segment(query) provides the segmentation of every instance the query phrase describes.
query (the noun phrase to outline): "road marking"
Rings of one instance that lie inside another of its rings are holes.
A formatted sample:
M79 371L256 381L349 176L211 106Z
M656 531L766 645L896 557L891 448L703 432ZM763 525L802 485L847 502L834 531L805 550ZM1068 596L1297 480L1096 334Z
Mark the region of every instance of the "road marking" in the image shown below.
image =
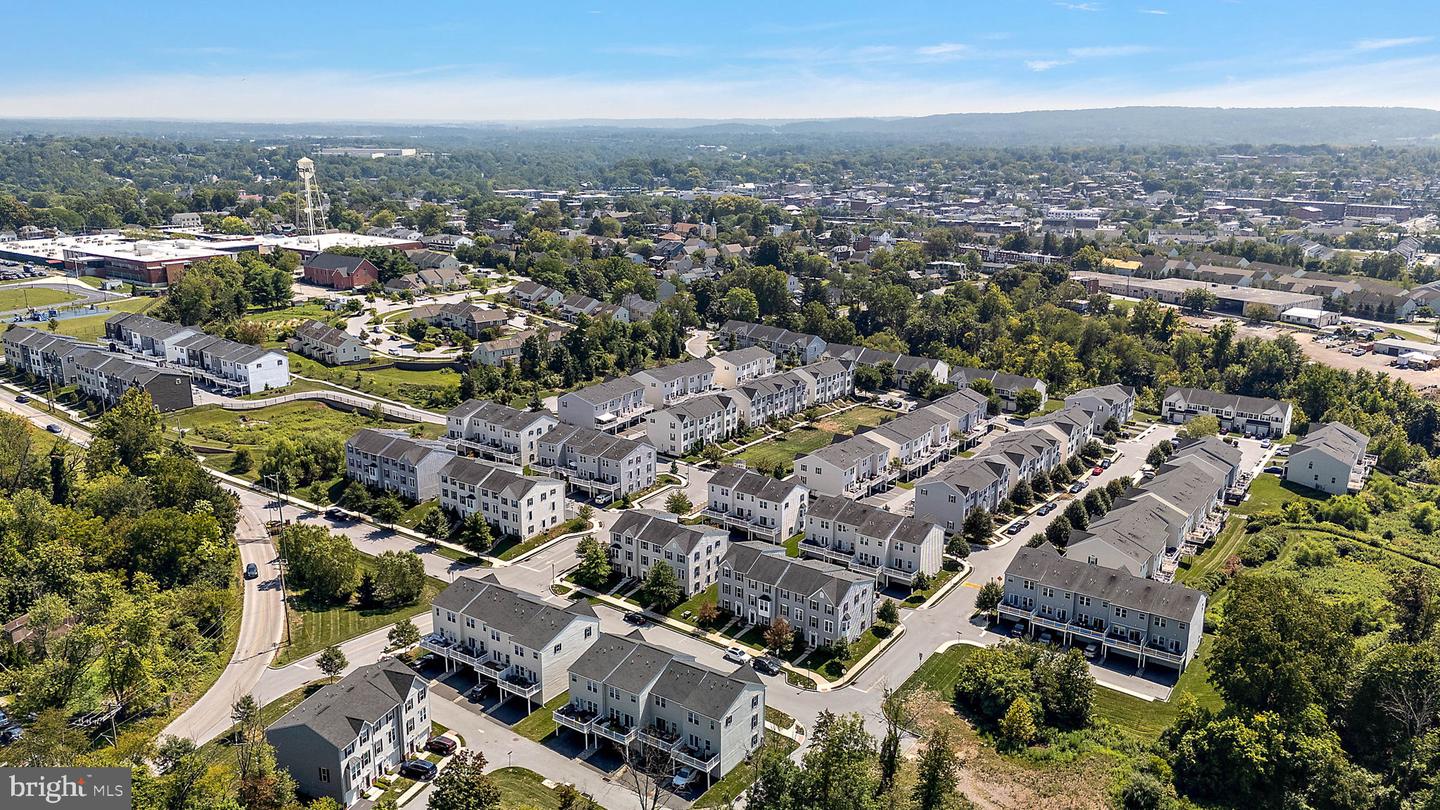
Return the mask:
M961 583L962 587L967 587L972 588L978 590L982 588L982 586L978 584L971 582L968 581Z

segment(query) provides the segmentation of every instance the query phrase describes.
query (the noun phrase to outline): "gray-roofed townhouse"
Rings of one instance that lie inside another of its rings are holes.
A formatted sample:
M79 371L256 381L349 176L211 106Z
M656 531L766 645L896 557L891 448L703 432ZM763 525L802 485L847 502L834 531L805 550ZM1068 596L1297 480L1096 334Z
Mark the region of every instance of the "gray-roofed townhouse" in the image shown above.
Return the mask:
M983 435L989 418L988 409L988 398L973 389L961 388L931 403L927 408L948 417L951 421L951 434L958 438L962 447L970 447Z
M11 368L60 385L67 385L76 378L75 359L82 352L94 351L96 347L83 343L72 337L48 333L22 326L12 326L4 332L3 339L6 361Z
M436 596L432 604L433 633L421 639L420 647L444 658L447 667L470 666L482 679L495 683L505 696L524 697L529 709L534 701L544 705L568 688L568 669L600 636L600 623L591 607L584 600L558 605L531 594L504 587L490 575L478 579L463 575Z
M746 625L768 627L775 618L783 618L795 629L807 647L831 645L837 639L855 642L874 622L875 577L822 561L787 557L783 547L752 541L732 543L721 564L719 605Z
M654 565L664 563L671 566L687 597L704 590L717 581L720 561L729 545L729 535L726 530L700 525L683 525L676 515L648 510L627 510L610 528L610 555L614 569L623 576L644 579Z
M806 408L810 404L807 400L809 387L805 378L794 370L750 381L739 386L731 392L736 399L741 412L740 417L742 424L753 427L765 424L772 420L790 416Z
M1162 402L1162 419L1168 423L1182 424L1199 415L1208 414L1217 417L1222 431L1232 431L1259 437L1279 437L1289 433L1293 411L1289 403L1266 398L1221 393L1202 389L1173 387L1167 390Z
M539 439L558 424L558 420L547 411L524 411L499 403L471 399L449 411L446 416L447 432L446 438L454 444L458 450L478 455L483 458L523 467L536 464L539 458L538 449Z
M439 469L440 505L463 518L478 513L502 534L527 539L557 527L564 519L564 483L557 479L522 475L513 467L501 467L471 458L453 457Z
M1024 389L1035 389L1040 395L1040 403L1038 407L1043 407L1047 398L1047 386L1042 380L992 370L962 367L950 369L948 382L958 388L970 388L976 380L984 380L988 382L1000 400L1002 409L1007 412L1014 412L1017 408L1018 396Z
M1009 432L993 441L986 450L986 455L1005 457L1017 471L1019 477L1012 483L1017 483L1021 479L1029 480L1041 471L1048 473L1056 469L1065 459L1065 445L1062 437L1046 428L1027 428Z
M1018 471L1004 456L985 455L979 457L960 459L949 463L916 484L913 514L918 518L940 524L948 535L962 531L966 516L975 508L993 512L1020 479Z
M642 421L647 414L655 408L645 400L645 386L631 377L617 377L561 395L557 401L557 409L560 422L610 432L622 430Z
M646 437L659 453L675 457L683 456L708 444L724 441L739 432L743 423L740 406L745 401L735 393L705 395L679 402L667 408L652 411L646 415Z
M406 432L363 428L345 442L346 476L373 488L389 491L409 500L418 502L438 497L440 488L439 474L441 468L456 454L439 442L413 439Z
M1133 387L1114 384L1110 384L1082 389L1071 394L1065 398L1066 403L1077 402L1092 398L1104 402L1106 419L1102 420L1101 429L1110 417L1122 425L1131 420L1134 412L1136 392Z
M706 787L740 764L764 742L766 686L745 666L726 674L697 664L693 659L646 642L637 630L626 636L604 634L569 670L569 703L554 712L556 724L584 734L587 751L596 737L629 749L644 748L668 755L675 763L705 774Z
M329 365L341 365L368 361L372 355L362 338L310 318L296 327L288 344L290 349L302 355Z
M800 377L806 384L806 407L826 403L850 396L854 393L854 363L833 359L824 359L817 362L795 368L790 373Z
M422 751L431 734L428 688L424 679L397 659L383 659L377 663L361 666L336 683L324 686L266 728L266 740L274 747L277 764L288 770L305 796L334 798L343 808L357 803L378 778L392 774L408 756Z
M1125 571L1090 564L1063 556L1047 545L1019 550L1004 574L1004 595L998 610L1001 619L1025 622L1031 633L1045 630L1057 633L1065 643L1096 643L1104 657L1116 653L1135 660L1140 667L1156 662L1182 671L1199 652L1207 598L1202 592L1178 585L1137 577Z
M1285 472L1285 480L1313 489L1332 494L1343 494L1360 490L1376 462L1375 456L1366 454L1370 437L1339 422L1314 423L1305 435L1292 446Z
M943 561L945 531L935 523L906 516L845 498L816 494L811 499L804 522L805 534L798 548L803 556L825 560L874 577L882 587L897 583L911 585L917 574L934 575L940 571Z
M637 371L631 375L632 379L644 386L644 400L655 408L667 407L690 398L713 391L716 387L714 379L715 371L713 365L706 359L692 359L684 362Z
M775 373L776 369L776 359L774 354L758 345L717 354L707 359L714 370L714 384L723 389L732 389L746 382Z
M74 381L80 392L109 406L117 404L126 392L132 388L143 390L149 395L156 410L165 413L192 407L194 403L190 376L176 369L160 368L133 360L127 357L98 351L82 351L75 354L73 359Z
M815 492L853 498L864 497L887 488L899 475L898 465L892 466L896 450L893 444L878 441L867 434L859 434L847 439L821 448L796 460L795 474L800 482Z
M603 500L617 500L652 487L656 480L656 449L648 443L629 440L596 430L575 425L559 424L541 437L537 446L538 458L537 470L545 474L565 479L572 490L577 489Z
M554 307L559 305L564 298L563 293L529 279L517 282L508 294L509 299L518 305L530 310L534 310L542 306Z
M817 361L825 351L828 344L818 336L795 332L777 327L734 320L724 323L718 333L722 343L733 342L735 348L762 347L778 357L787 357L793 362L808 364Z
M810 490L793 480L783 481L741 467L727 465L719 468L707 483L708 497L703 516L708 521L772 543L781 543L802 530Z
M138 353L168 360L173 362L180 360L173 348L183 339L201 334L199 329L166 322L138 313L118 313L106 319L104 326L106 339Z
M510 317L507 311L499 308L488 308L465 302L454 302L443 304L432 304L416 307L410 312L411 317L441 328L455 329L474 339L479 339L484 332L505 326Z
M891 371L888 383L895 385L902 385L917 371L931 375L938 382L946 382L951 371L945 361L935 359L882 351L859 346L833 343L828 345L825 354L831 358L849 361L858 365L876 368L888 367Z

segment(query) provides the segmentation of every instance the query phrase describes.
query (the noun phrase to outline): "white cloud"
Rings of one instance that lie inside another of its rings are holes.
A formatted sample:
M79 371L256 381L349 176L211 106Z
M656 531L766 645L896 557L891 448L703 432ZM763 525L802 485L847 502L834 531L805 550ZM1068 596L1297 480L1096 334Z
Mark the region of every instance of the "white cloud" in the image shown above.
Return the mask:
M1056 59L1052 60L1028 60L1024 63L1031 71L1042 72L1064 65L1072 64L1074 60L1065 60Z
M1161 16L1170 14L1167 10L1150 8L1143 8L1141 9L1137 9L1138 13Z
M1102 10L1099 4L1091 2L1056 2L1056 5L1071 11L1095 12Z
M1141 45L1119 45L1117 46L1094 46L1069 48L1067 52L1070 56L1080 59L1121 57L1154 52L1157 48L1153 46Z
M1403 47L1430 42L1434 38L1429 36L1414 36L1410 37L1363 39L1356 42L1352 46L1354 50L1364 52Z
M970 46L964 44L947 42L928 46L924 46L917 49L915 53L925 56L946 56L956 54L966 53L970 50Z

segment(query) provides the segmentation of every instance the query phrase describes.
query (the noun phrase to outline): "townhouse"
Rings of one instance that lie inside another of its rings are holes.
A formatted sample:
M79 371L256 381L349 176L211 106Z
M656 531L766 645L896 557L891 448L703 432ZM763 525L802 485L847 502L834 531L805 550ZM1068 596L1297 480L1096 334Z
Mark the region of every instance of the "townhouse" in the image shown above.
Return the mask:
M961 532L966 516L973 510L981 508L992 513L1020 479L1019 473L1013 465L1002 456L985 455L951 462L916 484L913 513L917 518L938 524L949 534Z
M190 375L178 370L157 367L135 361L123 356L86 349L73 355L74 383L82 394L98 401L108 407L118 403L126 391L135 388L147 392L156 410L163 414L192 407L194 402Z
M1285 480L1313 489L1332 494L1344 494L1357 491L1362 488L1376 461L1376 457L1367 453L1369 436L1338 422L1312 424L1306 435L1292 446L1284 476Z
M717 333L723 346L733 344L733 348L741 349L756 346L766 349L777 357L784 357L795 363L810 364L818 360L825 351L828 344L820 337L765 325L733 320L728 320Z
M867 434L858 434L846 440L829 445L799 458L796 462L795 475L802 484L816 492L853 498L865 497L888 487L899 475L898 464L892 444L875 440Z
M743 424L740 405L744 400L732 393L706 395L680 402L662 410L652 411L646 415L646 436L657 452L674 457L684 456L708 444L724 441L741 430Z
M806 390L805 400L806 407L826 403L854 395L854 364L846 361L828 359L795 368L790 373L797 376L804 382Z
M1125 571L1093 565L1059 553L1048 545L1020 549L1006 570L999 616L1007 621L1023 622L1029 633L1046 632L1057 634L1064 643L1095 643L1104 659L1113 653L1134 659L1142 671L1146 664L1157 663L1183 671L1199 651L1207 599L1203 593L1183 586L1137 577Z
M250 394L286 387L290 383L289 360L285 353L253 346L203 334L195 334L181 339L174 344L172 361L188 366L193 377L221 390Z
M1012 483L1018 483L1020 479L1029 480L1042 471L1048 474L1056 469L1066 458L1065 440L1054 431L1043 427L1013 430L994 440L986 452L987 456L1003 457L1017 470L1018 478Z
M541 438L558 424L558 420L547 411L524 411L499 403L471 399L449 411L446 416L447 438L458 450L476 454L483 458L523 467L534 465L539 461L538 443Z
M1018 397L1021 391L1034 388L1040 395L1040 403L1039 407L1043 407L1047 399L1047 386L1042 380L985 369L967 368L955 368L950 370L948 382L958 388L971 388L976 381L983 380L988 383L1000 401L1002 410L1006 412L1014 412L1017 408Z
M642 422L647 414L655 408L645 400L645 386L630 377L617 377L559 396L557 404L559 420L564 423L609 432L619 431Z
M703 591L718 581L720 562L729 546L729 535L726 530L700 525L693 526L681 524L677 515L648 510L628 510L610 527L609 548L613 569L626 577L644 579L655 565L664 563L672 568L687 597Z
M558 306L565 296L560 292L529 279L517 282L508 294L509 301L530 310L535 310L543 306L552 308Z
M135 353L177 362L176 347L180 341L202 333L199 329L166 322L138 313L118 313L106 319L104 326L105 339L112 343L112 349L127 349Z
M801 555L827 561L874 577L881 588L896 584L912 585L918 573L933 576L939 572L943 563L945 531L935 523L902 515L845 498L816 493L811 499L804 523L805 535L799 546Z
M508 312L499 308L488 308L465 302L422 305L411 310L410 317L440 328L457 330L473 339L479 339L487 332L504 327L509 319Z
M1202 389L1170 387L1163 398L1161 416L1166 423L1182 424L1199 415L1208 414L1217 417L1222 431L1235 432L1262 438L1283 436L1290 432L1293 409L1289 403L1266 398L1227 394Z
M276 763L292 775L300 792L307 796L332 798L345 808L357 803L378 778L393 774L406 759L422 752L431 735L429 693L425 679L398 659L389 658L360 667L334 684L325 685L266 728L266 739L274 749Z
M1100 409L1104 416L1101 424L1101 429L1112 417L1118 424L1123 425L1133 419L1135 405L1136 391L1133 387L1112 384L1081 389L1064 398L1067 405L1076 404L1089 408L1095 407L1090 400L1096 400L1104 406Z
M830 358L848 361L857 365L889 370L887 383L891 385L904 385L917 371L926 374L943 383L949 379L950 371L948 364L941 360L900 354L844 344L831 343L824 352Z
M762 744L765 734L765 686L748 667L740 666L728 674L701 666L691 658L646 642L637 630L624 637L606 633L569 668L569 702L552 714L557 725L583 734L587 751L594 740L604 739L628 750L640 748L668 755L676 766L690 767L705 775L705 788L742 763Z
M1035 430L1042 429L1061 440L1061 455L1065 458L1080 452L1084 446L1100 432L1108 418L1102 411L1093 406L1101 405L1098 400L1089 400L1087 404L1071 403L1044 415L1028 418L1025 422L1025 428Z
M565 518L564 501L564 483L558 479L522 475L512 468L502 467L466 457L451 457L439 470L439 497L441 507L463 518L478 513L497 530L499 535L528 539L560 525Z
M740 385L732 392L741 410L741 421L744 426L752 427L764 424L772 420L791 416L812 404L808 399L810 387L805 378L794 370L757 379Z
M573 425L559 424L541 436L537 447L538 461L535 467L541 473L566 480L571 489L583 491L598 501L608 503L654 487L656 480L656 451L653 445L622 438L592 429Z
M462 576L436 596L432 604L433 633L421 639L420 647L445 659L446 671L466 665L475 671L482 684L495 684L504 699L515 696L525 698L528 711L537 703L541 706L565 692L569 685L568 669L600 638L600 621L585 599L561 607L544 601L541 597L504 587L491 574L481 578Z
M343 365L368 361L372 354L362 338L310 318L296 327L288 344L289 350L328 365Z
M558 306L558 310L561 317L570 322L575 322L582 316L591 318L610 317L618 321L628 323L630 319L630 313L626 308L597 300L581 294L573 294L563 299Z
M538 336L548 346L553 346L558 343L563 334L560 330L548 329L546 330L524 330L509 336L477 343L471 354L471 361L478 365L485 365L497 367L503 366L507 362L518 362L523 352L526 341L533 336Z
M719 353L707 359L714 371L714 383L717 387L728 390L735 388L748 381L774 374L776 370L776 359L774 354L759 346L750 347Z
M706 359L693 359L684 362L642 370L632 374L630 378L644 386L644 401L656 408L668 407L693 397L713 391L716 387L714 366Z
M345 442L346 476L369 487L394 493L403 498L416 502L433 499L439 496L440 487L439 474L441 468L456 454L439 442L413 439L403 431L363 428Z
M794 481L782 481L741 467L727 465L719 468L707 484L707 505L702 514L705 520L771 543L780 543L802 531L808 502L809 489Z
M973 389L961 388L927 405L930 410L947 416L951 421L950 431L965 447L973 444L984 431L988 422L988 398Z
M85 344L72 337L49 333L22 326L11 326L3 334L3 343L6 362L11 368L31 375L36 378L48 380L62 386L73 382L76 376L75 359L82 352L93 351L96 347Z
M874 623L875 577L822 561L787 557L783 547L752 541L732 543L721 563L719 606L748 626L768 627L777 618L786 620L806 646L812 648L830 645L839 640L854 642Z

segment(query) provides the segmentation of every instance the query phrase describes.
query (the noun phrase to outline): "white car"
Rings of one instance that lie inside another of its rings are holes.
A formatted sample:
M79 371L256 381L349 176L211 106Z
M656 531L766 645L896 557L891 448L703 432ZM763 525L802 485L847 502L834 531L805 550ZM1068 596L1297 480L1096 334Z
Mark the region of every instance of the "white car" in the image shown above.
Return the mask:
M686 767L676 773L672 778L671 782L674 789L679 790L683 790L687 788L694 782L698 775L692 768Z
M742 649L736 646L730 646L724 653L724 659L734 663L744 665L749 659L748 654Z

